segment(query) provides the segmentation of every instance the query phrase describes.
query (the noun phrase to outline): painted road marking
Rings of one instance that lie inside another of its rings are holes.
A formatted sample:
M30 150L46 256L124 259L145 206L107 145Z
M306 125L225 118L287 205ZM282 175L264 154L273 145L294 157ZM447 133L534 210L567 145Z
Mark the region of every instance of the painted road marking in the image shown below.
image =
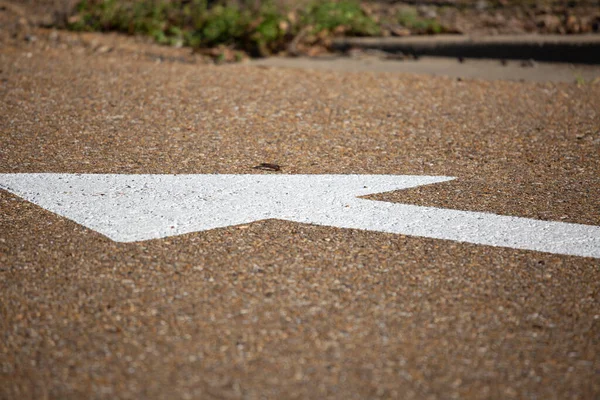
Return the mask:
M277 219L342 228L367 230L561 254L600 258L600 227L587 225L496 215L491 213L473 212L375 201L358 198L365 195L448 181L455 178L439 176L379 175L132 175L110 174L42 174L0 174L0 187L44 208L96 231L117 242L130 242L148 240L269 219Z

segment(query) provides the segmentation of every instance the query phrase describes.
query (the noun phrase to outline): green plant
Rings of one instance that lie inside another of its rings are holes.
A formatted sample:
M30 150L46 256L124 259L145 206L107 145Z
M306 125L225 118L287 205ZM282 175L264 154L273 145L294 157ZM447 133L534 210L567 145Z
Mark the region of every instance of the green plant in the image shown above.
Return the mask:
M281 10L271 3L267 2L262 5L258 10L258 14L254 20L255 28L250 32L249 39L249 45L252 54L267 55L280 49L285 48L287 40L291 40L292 36L292 25L285 14Z
M578 86L582 86L586 84L585 78L584 78L582 74L578 72L579 73L575 73L575 81Z
M342 0L340 1L335 1L315 2L304 11L303 20L304 24L313 27L314 32L327 31L331 32L339 27L343 27L348 34L360 36L370 36L380 34L380 27L375 21L362 10L358 2L350 0Z
M168 3L158 0L154 0L131 2L122 2L115 0L84 0L77 5L78 16L69 24L69 28L75 30L98 31L107 31L114 30L124 32L131 34L137 33L148 34L154 36L158 34L158 31L164 31L166 19L166 12L168 8Z
M221 44L230 44L240 39L244 34L247 28L249 22L249 18L247 14L242 12L237 6L224 6L218 5L210 10L205 20L200 28L201 36L203 40L204 44L211 46Z

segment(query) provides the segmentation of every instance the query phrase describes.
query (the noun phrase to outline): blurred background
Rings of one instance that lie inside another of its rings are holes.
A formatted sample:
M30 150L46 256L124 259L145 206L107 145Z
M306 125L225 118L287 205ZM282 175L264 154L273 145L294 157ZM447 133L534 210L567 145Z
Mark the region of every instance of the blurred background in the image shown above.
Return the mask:
M484 36L493 35L556 34L563 35L592 34L600 32L600 0L426 0L380 1L244 0L231 1L225 0L0 0L0 20L2 33L6 40L27 40L32 38L31 29L59 29L77 32L117 32L145 38L159 44L178 48L187 47L222 61L239 61L248 57L263 57L273 55L304 55L313 56L331 52L333 39L343 37L406 37L428 35L457 35Z

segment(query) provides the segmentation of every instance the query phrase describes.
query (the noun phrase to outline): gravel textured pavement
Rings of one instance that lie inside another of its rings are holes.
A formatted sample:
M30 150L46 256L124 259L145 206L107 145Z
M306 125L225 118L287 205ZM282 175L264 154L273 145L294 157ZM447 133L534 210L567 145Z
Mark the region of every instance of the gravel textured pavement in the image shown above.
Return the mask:
M273 220L143 242L118 243L1 190L0 201L0 399L127 398L428 398L550 398L592 399L600 397L600 260L355 230L346 230ZM295 70L245 65L215 66L124 55L119 52L9 44L0 48L0 172L163 173L404 174L455 176L454 181L371 196L375 199L600 226L600 85L487 81L388 73ZM251 168L261 163L281 164L281 171L271 172Z

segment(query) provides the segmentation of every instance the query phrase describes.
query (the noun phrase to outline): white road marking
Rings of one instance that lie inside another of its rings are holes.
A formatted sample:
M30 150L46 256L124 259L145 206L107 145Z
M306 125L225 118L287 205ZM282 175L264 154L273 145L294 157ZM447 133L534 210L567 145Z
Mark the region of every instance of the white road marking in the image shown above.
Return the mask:
M267 219L277 219L335 227L367 230L569 255L600 258L600 226L553 222L483 213L375 201L357 198L365 195L448 181L455 178L441 176L371 175L133 175L107 174L42 174L0 174L0 187L44 208L96 231L117 242L134 242L247 223Z

